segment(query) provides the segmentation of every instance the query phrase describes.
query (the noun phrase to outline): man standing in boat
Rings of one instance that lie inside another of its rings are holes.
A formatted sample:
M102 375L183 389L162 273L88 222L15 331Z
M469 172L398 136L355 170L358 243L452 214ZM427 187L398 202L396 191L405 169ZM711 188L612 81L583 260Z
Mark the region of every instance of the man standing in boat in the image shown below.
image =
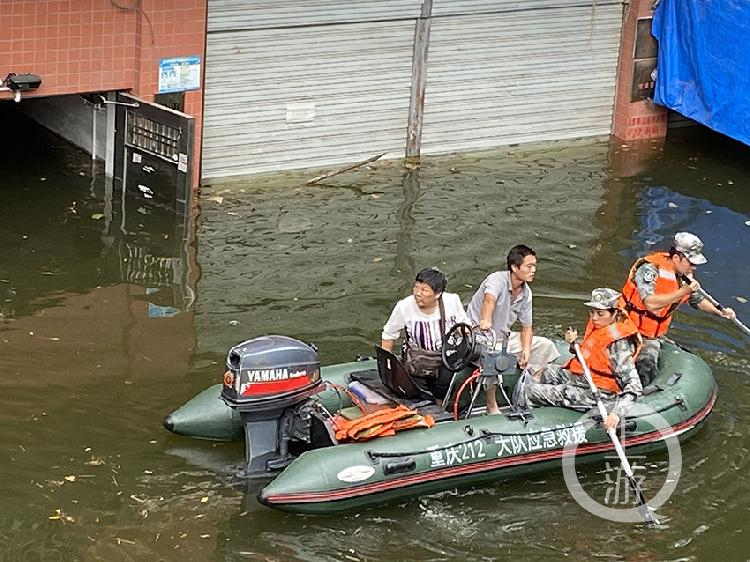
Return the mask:
M400 337L401 330L405 331L404 345L402 351L402 359L407 371L420 388L429 392L437 399L442 399L446 394L452 375L442 364L441 353L444 336L455 323L466 323L468 320L460 298L457 294L445 292L447 280L444 274L435 266L422 269L416 276L412 289L412 295L401 300L397 303L383 329L381 339L381 348L392 352L394 341Z
M641 338L635 325L619 306L621 294L611 288L597 288L592 291L591 300L585 304L589 309L589 320L580 348L583 358L590 370L594 383L601 392L604 399L614 399L615 403L603 424L606 429L615 428L631 408L634 402L642 393L642 385L635 366L635 360L641 345ZM589 408L596 407L596 402L584 374L584 368L575 355L563 367L553 364L547 365L540 374L540 380L524 387L523 398L530 404ZM577 331L570 328L565 333L565 339L572 347L578 336Z
M498 337L498 348L505 344L509 353L517 354L518 364L521 368L536 371L560 356L553 342L549 339L533 335L532 320L532 293L528 284L533 281L537 267L536 253L529 247L523 244L512 247L506 258L507 270L493 272L485 278L473 296L468 308L468 314L473 324L478 325L481 330L493 329ZM496 380L488 379L484 382L487 396L487 414L499 413L496 397ZM521 324L521 333L509 331L517 319Z
M668 252L655 252L637 260L630 269L628 277L622 290L625 308L644 339L644 345L637 361L637 367L643 385L649 384L656 376L661 343L658 338L666 334L672 319L673 312L681 304L686 302L694 308L730 319L735 318L735 312L729 308L720 310L699 293L700 285L693 276L696 266L708 262L702 252L703 244L699 237L687 232L678 232L674 236L672 245Z

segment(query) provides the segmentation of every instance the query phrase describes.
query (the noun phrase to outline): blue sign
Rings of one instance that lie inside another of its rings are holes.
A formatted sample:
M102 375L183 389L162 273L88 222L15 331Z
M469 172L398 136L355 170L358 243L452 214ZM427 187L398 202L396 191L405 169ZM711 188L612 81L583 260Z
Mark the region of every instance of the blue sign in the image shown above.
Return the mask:
M200 89L201 85L200 76L201 56L191 56L189 57L180 57L160 60L159 69L158 93L168 93Z

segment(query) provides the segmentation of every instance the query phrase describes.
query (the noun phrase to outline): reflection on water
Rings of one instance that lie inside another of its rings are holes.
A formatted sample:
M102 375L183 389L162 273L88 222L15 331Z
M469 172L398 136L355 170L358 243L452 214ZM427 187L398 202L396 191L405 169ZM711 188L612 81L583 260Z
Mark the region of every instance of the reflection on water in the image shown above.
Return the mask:
M195 244L187 218L123 193L90 170L86 157L50 137L31 159L21 150L0 164L0 231L9 249L0 255L0 389L0 449L3 469L0 484L0 560L403 560L406 548L412 560L497 559L508 555L525 559L693 559L746 557L749 487L742 475L748 470L745 422L750 418L747 341L731 324L687 310L679 312L672 336L692 347L711 364L721 389L716 409L703 431L683 447L684 469L676 493L659 512L668 525L660 531L616 526L591 516L572 501L561 476L555 473L442 493L335 518L297 516L266 509L233 480L243 456L242 445L190 441L162 431L161 417L219 378L226 348L240 340L266 333L282 333L317 343L324 364L369 353L394 302L406 294L417 269L435 263L449 275L450 288L467 300L486 273L502 266L508 247L522 241L537 249L541 264L534 286L536 328L552 337L571 322L583 327L586 313L580 302L593 286L620 285L634 256L661 244L677 226L699 233L704 239L709 262L701 271L705 288L750 321L745 266L750 245L747 195L736 186L747 183L746 149L732 145L711 153L708 141L685 136L653 148L655 159L631 158L625 148L590 142L515 147L493 153L427 159L421 170L405 171L398 163L382 162L311 187L303 184L309 174L297 172L211 186L203 190ZM645 488L652 491L666 467L666 456L652 456ZM606 491L598 466L581 473L592 495Z

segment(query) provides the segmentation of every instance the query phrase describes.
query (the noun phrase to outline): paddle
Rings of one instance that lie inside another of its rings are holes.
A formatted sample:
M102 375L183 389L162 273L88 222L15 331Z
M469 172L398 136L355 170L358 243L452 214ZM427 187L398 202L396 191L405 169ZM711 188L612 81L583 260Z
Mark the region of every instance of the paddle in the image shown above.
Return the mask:
M632 490L635 496L639 512L646 522L653 525L659 525L659 522L647 503L638 483L635 478L631 467L616 433L614 428L606 430L613 444L621 463L621 465L629 481ZM606 409L602 401L601 395L593 380L589 369L584 359L577 342L574 346L576 355L583 368L585 377L592 393L597 402L597 407L604 423L608 415Z
M705 298L712 304L720 311L726 310L724 306L723 306L715 299L709 294L701 287L696 291L703 297ZM745 334L750 335L750 328L744 324L735 316L735 317L731 319ZM689 284L692 280L683 274L683 279Z

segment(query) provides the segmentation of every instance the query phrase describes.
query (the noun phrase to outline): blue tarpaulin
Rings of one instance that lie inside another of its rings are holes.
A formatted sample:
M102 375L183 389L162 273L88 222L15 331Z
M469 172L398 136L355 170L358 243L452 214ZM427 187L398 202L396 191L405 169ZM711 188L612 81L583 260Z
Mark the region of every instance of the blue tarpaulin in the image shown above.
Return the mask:
M728 136L750 145L750 0L662 0L654 13L652 31L659 43L654 101Z

